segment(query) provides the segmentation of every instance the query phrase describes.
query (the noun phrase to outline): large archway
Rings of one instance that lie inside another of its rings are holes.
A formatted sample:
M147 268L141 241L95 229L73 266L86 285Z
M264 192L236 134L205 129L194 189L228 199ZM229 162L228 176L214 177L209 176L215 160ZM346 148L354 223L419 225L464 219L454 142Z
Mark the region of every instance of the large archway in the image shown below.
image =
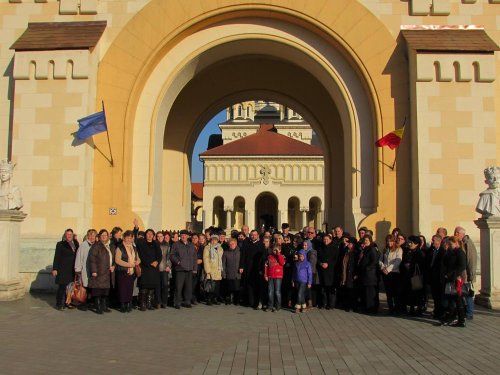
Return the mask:
M394 128L394 111L390 81L369 75L382 67L378 60L369 60L370 54L364 50L354 51L347 41L353 37L344 29L334 31L333 24L328 27L307 15L289 8L268 4L250 10L246 7L221 9L214 7L214 13L205 12L198 18L192 18L173 34L168 34L143 62L125 100L126 105L116 104L111 111L125 107L122 168L120 177L123 182L131 181L122 204L153 227L181 227L190 213L189 157L198 133L210 117L230 104L256 97L285 104L299 111L317 132L325 153L325 197L324 208L325 222L342 223L350 229L378 209L381 188L394 189L394 177L385 176L382 185L377 167L378 154L372 143L382 131L384 107L389 110L385 119L386 127ZM344 2L345 12L363 11L371 27L381 25L356 2ZM393 50L396 41L385 31L378 32L378 43ZM148 13L132 21L134 28L153 15L153 0ZM101 96L111 93L108 82L101 85ZM385 208L390 211L396 201L387 200ZM99 76L104 75L109 67L105 62ZM249 203L256 197L244 197ZM297 196L302 201L307 201L308 197ZM369 59L361 63L361 56ZM106 59L111 64L114 56Z

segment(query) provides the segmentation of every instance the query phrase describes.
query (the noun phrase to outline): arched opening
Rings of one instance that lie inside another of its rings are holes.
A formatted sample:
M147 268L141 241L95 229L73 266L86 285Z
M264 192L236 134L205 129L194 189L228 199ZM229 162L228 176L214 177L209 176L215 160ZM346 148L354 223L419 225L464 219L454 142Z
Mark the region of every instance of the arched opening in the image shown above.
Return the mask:
M346 43L344 32L336 30L334 24L324 25L310 21L292 7L289 11L276 7L270 12L266 4L263 9L248 11L218 9L213 15L205 14L185 22L183 31L169 35L150 54L143 67L138 68L133 83L126 82L128 93L123 103L114 102L112 110L124 113L123 158L124 167L121 175L113 178L131 182L121 200L128 210L153 226L180 228L185 217L190 215L189 198L189 160L197 135L210 118L232 104L255 98L279 103L301 114L316 132L325 153L324 179L325 183L325 200L321 205L330 222L340 222L351 230L378 208L377 155L383 153L373 147L374 140L382 131L381 101L389 110L384 124L391 128L394 124L390 79L374 73L384 71L377 53L367 52L360 56L355 45ZM392 50L395 38L383 30L376 35L380 45ZM105 78L110 66L121 68L119 64L113 64L115 56L109 53L99 75ZM105 98L113 91L112 83L102 81L101 96ZM301 172L292 161L289 168L285 168L285 179ZM100 207L109 203L96 190L94 194ZM393 208L394 198L377 217ZM248 167L247 176L258 176L258 171ZM379 21L367 13L368 22L378 25ZM256 222L256 212L249 213L249 223ZM140 36L140 30L133 19L133 30ZM255 197L245 197L247 202L254 202ZM385 176L386 180L396 181L394 176ZM299 196L301 202L307 202L308 197ZM358 8L349 5L347 9L353 12ZM205 212L204 217L213 217L212 212ZM286 217L279 217L276 223L283 221ZM106 185L102 190L114 190ZM406 72L401 72L400 77L405 77ZM119 41L127 39L124 34ZM368 61L369 56L378 57Z
M240 230L245 223L246 225L245 210L245 200L243 197L239 196L234 199L234 200L232 216L232 228Z
M298 198L296 197L291 197L288 201L288 223L290 226L290 230L293 232L299 232L302 227L301 219L300 214L300 202Z
M321 205L321 201L320 199L316 197L312 197L309 201L309 206L307 214L307 225L316 229L322 229L323 224L322 215Z
M221 197L215 197L213 201L213 217L212 222L215 227L226 228L226 217L224 209L224 199Z
M266 192L260 194L255 201L256 219L255 228L263 228L267 229L272 228L277 228L278 224L278 205L278 201L276 197L270 193Z

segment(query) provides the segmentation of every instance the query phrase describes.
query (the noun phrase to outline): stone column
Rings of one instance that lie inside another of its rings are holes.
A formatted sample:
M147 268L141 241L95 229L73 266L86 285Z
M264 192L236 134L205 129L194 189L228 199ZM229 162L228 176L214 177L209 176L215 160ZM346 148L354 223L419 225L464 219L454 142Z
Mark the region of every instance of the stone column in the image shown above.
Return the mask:
M25 288L19 274L19 260L20 238L20 224L27 216L24 212L16 210L0 210L0 297L0 301L7 301L19 299L23 297L25 293Z
M300 229L301 229L309 224L307 222L307 217L308 207L301 207L300 210L302 213L302 225Z
M248 210L247 213L247 224L251 230L255 229L255 214L254 210Z
M500 217L491 217L489 218L480 218L474 222L480 230L480 257L481 285L480 294L475 297L475 302L479 305L492 309L500 309Z
M232 228L231 223L231 214L233 210L233 208L229 206L225 206L224 209L224 210L226 213L226 231L227 231L229 235L229 231L230 232Z

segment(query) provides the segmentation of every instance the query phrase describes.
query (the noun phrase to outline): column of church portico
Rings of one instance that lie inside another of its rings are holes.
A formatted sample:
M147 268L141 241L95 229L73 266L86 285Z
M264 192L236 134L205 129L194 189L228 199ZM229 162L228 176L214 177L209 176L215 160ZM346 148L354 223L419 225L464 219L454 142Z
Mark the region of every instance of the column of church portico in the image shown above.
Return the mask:
M255 214L254 210L248 210L247 213L247 219L246 223L249 227L252 231L252 229L256 229L255 226Z
M288 209L280 209L279 212L280 213L279 217L280 219L278 225L277 223L277 227L280 231L281 229L281 224L284 223L288 222Z
M231 214L233 210L233 208L229 206L225 206L224 209L224 210L226 213L226 231L229 232L230 232L232 228L231 221Z
M202 211L204 212L204 216L203 221L204 228L207 228L214 225L213 220L213 210L209 209Z
M308 207L303 206L303 207L300 208L300 210L302 213L302 227L300 229L308 225L307 222L307 217Z

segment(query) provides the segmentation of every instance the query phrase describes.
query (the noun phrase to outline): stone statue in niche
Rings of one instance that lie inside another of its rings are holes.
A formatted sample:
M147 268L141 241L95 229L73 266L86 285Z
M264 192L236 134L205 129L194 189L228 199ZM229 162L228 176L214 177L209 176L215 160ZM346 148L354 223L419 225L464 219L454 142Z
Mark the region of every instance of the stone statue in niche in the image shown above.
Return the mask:
M13 173L13 169L15 165L11 162L3 159L0 163L0 209L17 210L21 209L23 205L21 193L18 187L11 184L11 181Z
M484 174L486 179L485 182L489 188L479 194L480 198L476 207L476 211L481 214L483 218L496 217L500 217L500 167L489 167L484 170Z

